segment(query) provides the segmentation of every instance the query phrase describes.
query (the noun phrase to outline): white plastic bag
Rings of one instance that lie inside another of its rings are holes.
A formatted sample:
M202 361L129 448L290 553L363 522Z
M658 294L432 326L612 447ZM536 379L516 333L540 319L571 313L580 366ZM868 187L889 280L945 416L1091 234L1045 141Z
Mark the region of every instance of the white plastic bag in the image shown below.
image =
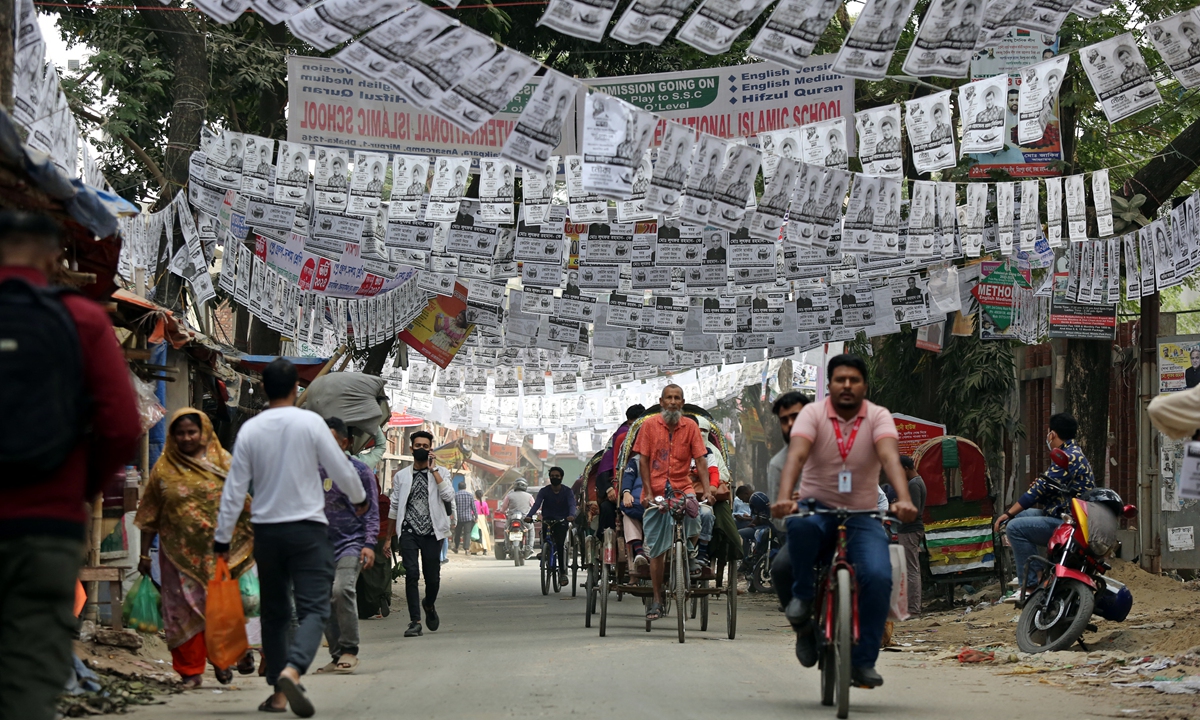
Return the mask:
M906 558L903 546L896 544L889 544L889 555L891 564L892 586L888 619L894 621L901 621L909 619Z

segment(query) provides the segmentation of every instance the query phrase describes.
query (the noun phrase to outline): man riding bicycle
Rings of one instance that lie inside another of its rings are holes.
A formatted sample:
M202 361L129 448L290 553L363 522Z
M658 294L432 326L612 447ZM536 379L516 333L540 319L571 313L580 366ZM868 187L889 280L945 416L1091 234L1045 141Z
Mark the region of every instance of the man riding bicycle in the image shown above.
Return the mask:
M549 469L549 486L543 488L538 492L535 501L526 518L528 522L541 510L543 522L542 530L543 546L543 554L549 551L546 541L552 538L556 551L561 586L565 586L569 581L566 568L566 556L565 547L569 521L573 521L577 512L577 507L574 493L562 487L565 472L558 466Z
M800 500L814 500L820 507L870 511L877 509L881 465L899 496L891 509L903 521L912 521L916 515L898 452L898 435L890 411L865 399L868 387L866 365L860 357L843 354L830 359L827 370L829 396L825 401L805 405L792 426L788 454L772 513L777 518L797 513L797 502L792 499L794 484L804 470L799 489ZM891 573L887 534L877 519L865 515L847 517L849 559L853 566L858 587L859 641L851 653L851 684L872 689L884 682L875 668L890 603ZM812 619L816 586L815 567L830 551L839 523L834 515L811 515L787 519L787 545L794 579L791 598L784 613L797 632L796 655L803 666L812 667L819 659Z

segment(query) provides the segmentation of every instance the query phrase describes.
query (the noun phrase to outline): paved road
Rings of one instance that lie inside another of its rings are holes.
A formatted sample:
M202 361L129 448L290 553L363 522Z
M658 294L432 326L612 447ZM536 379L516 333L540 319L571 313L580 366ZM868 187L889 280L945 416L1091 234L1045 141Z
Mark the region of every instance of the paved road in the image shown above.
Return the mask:
M362 623L361 665L355 676L311 676L304 680L321 718L353 720L392 720L397 717L433 719L584 716L639 720L647 718L834 718L833 710L819 705L818 672L801 668L791 653L791 636L780 615L767 604L748 599L742 603L736 641L725 639L724 603L714 604L709 633L701 633L693 620L686 645L677 644L672 617L647 635L636 598L611 604L608 638L583 627L583 594L541 596L536 564L519 568L490 558L453 556L443 570L440 631L418 638L402 638L407 619L401 584L391 617ZM908 720L1012 718L1028 711L1059 720L1117 714L1113 708L1092 707L1087 698L1024 679L995 677L990 670L924 663L919 657L886 652L878 665L887 683L880 690L852 690L851 716ZM261 679L237 679L235 689L215 693L211 673L204 689L172 697L167 705L140 709L135 716L183 720L263 716L254 711L268 693ZM315 667L329 661L324 648Z

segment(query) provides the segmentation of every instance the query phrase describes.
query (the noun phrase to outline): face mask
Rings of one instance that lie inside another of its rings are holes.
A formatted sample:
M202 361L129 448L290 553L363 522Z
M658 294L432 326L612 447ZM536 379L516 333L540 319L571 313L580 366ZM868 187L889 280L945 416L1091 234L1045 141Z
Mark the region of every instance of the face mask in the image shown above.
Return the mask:
M416 462L423 463L429 460L430 450L426 449L414 449L412 452L413 457Z
M1046 439L1046 445L1049 450L1053 450L1054 448L1052 444L1051 440L1048 436Z
M560 485L563 481L563 479L558 477L550 477L550 484L555 486Z

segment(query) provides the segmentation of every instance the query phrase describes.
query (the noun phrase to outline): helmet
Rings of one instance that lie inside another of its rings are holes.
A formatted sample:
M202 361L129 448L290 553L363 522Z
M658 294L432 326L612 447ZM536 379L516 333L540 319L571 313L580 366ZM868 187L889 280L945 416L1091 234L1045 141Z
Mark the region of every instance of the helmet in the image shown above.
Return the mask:
M1113 512L1119 519L1122 515L1124 510L1124 504L1120 496L1114 490L1107 488L1095 488L1084 493L1080 498L1084 501L1103 505Z
M767 495L760 491L752 494L749 503L752 515L766 517L770 516L770 501Z
M1095 613L1109 621L1120 622L1125 620L1132 607L1132 595L1129 589L1122 585L1118 590L1110 585L1103 592L1098 593L1096 598Z
M523 491L527 490L528 485L527 481L523 479L518 479L514 484L514 491Z

